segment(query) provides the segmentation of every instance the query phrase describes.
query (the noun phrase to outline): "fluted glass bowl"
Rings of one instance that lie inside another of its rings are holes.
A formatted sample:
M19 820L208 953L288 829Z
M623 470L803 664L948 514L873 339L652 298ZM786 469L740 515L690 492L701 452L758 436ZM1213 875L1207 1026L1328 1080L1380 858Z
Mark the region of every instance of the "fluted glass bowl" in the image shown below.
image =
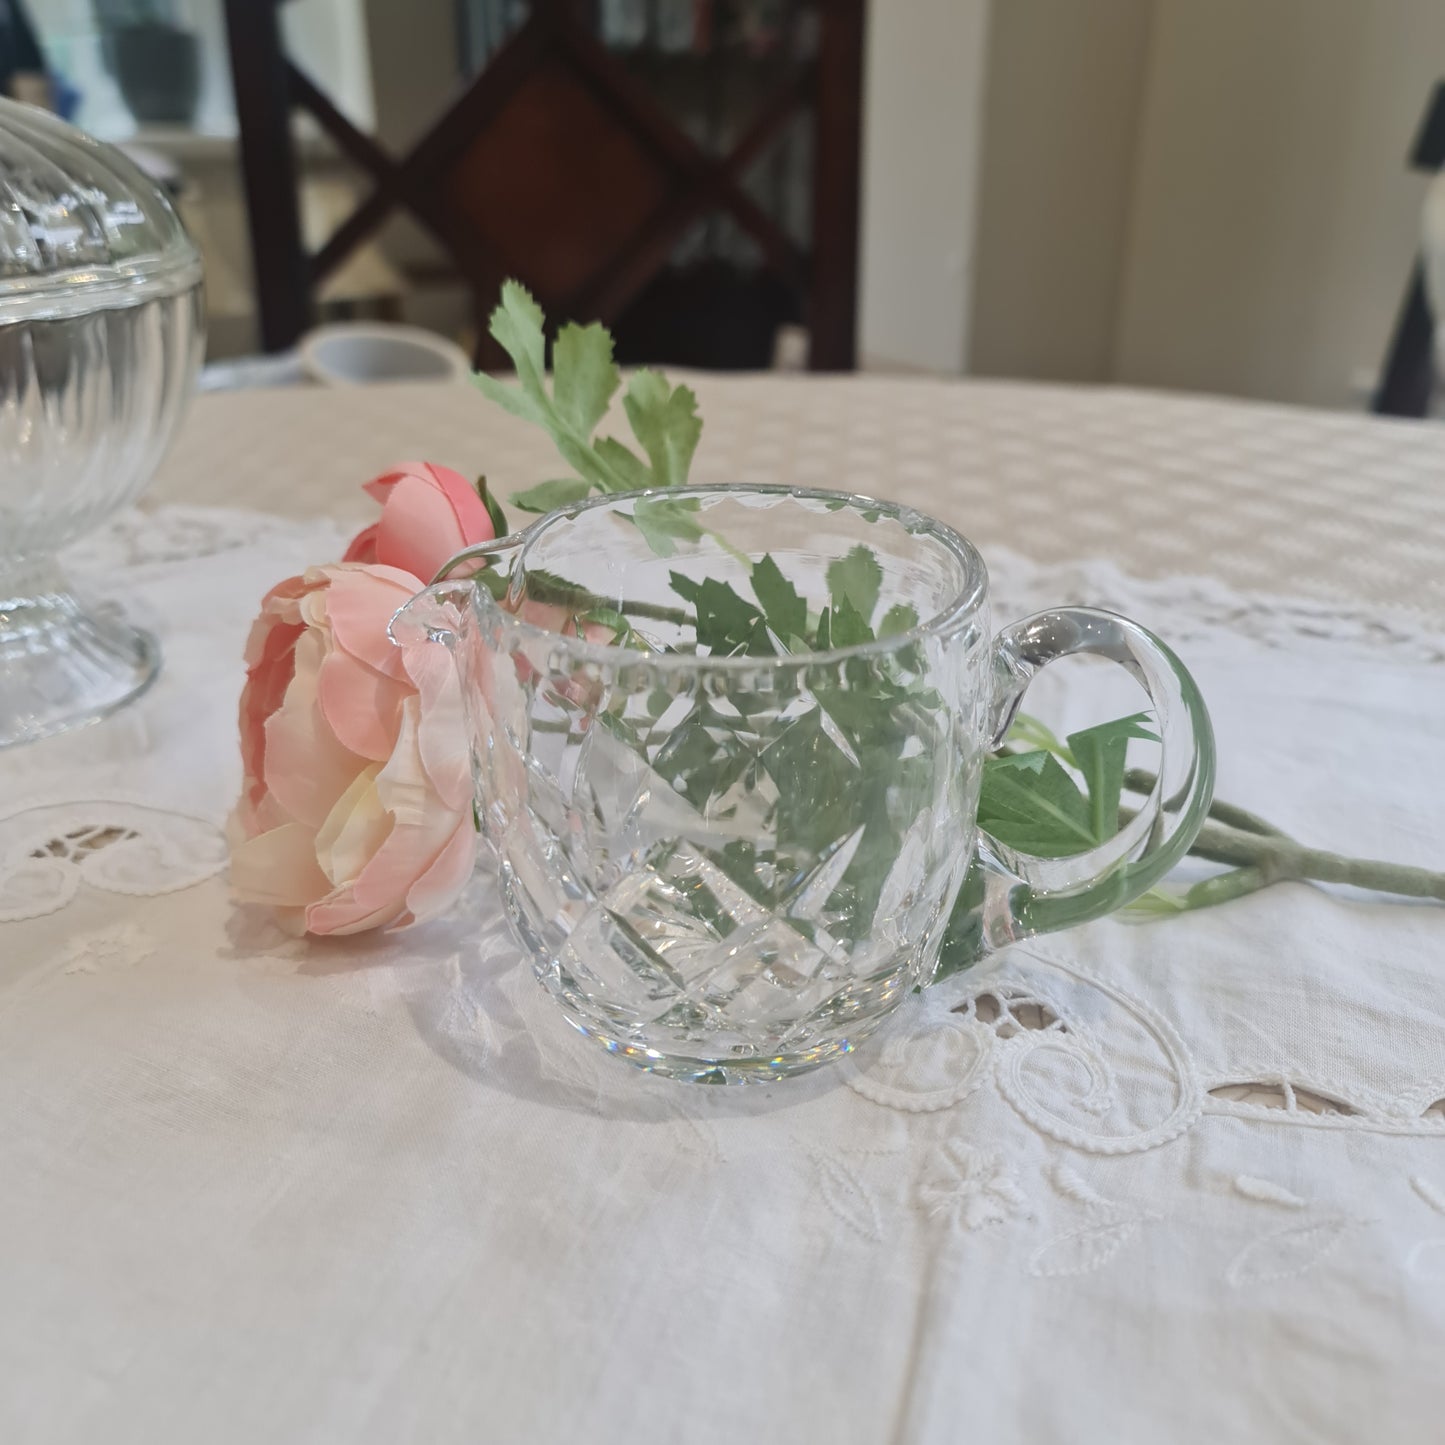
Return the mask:
M125 155L30 107L0 100L0 748L99 719L142 691L156 675L160 655L154 637L129 625L114 604L88 605L77 596L58 565L56 553L137 497L153 473L175 430L199 365L203 339L200 259L167 198Z

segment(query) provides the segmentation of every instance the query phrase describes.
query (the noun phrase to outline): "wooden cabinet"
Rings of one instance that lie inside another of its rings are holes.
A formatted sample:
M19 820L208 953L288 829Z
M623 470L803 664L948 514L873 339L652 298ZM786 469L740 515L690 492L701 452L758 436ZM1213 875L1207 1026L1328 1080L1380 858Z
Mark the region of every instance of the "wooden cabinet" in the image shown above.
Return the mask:
M352 124L283 51L274 4L228 0L227 16L264 343L269 350L289 346L308 324L316 287L397 210L409 211L433 234L485 313L508 274L524 280L554 318L603 319L616 329L622 358L711 366L767 364L776 325L793 319L807 327L813 369L851 369L855 351L864 0L778 0L748 5L688 0L668 14L692 17L690 42L645 26L639 42L617 43L617 7L548 0L506 7L471 54L476 69L452 104L405 154L392 154ZM308 110L373 188L318 252L307 255L300 243L289 110ZM465 36L486 8L464 1L459 14ZM484 342L478 360L496 361ZM664 13L654 0L642 16Z

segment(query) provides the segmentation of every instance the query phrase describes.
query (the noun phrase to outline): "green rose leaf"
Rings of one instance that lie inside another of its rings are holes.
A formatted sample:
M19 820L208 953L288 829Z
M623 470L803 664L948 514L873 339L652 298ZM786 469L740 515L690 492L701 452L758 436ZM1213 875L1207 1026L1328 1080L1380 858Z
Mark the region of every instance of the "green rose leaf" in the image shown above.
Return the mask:
M805 633L807 625L807 609L806 602L784 575L771 554L766 554L754 567L751 574L751 586L763 609L770 627L782 638L800 637Z
M1042 857L1070 856L1091 848L1096 842L1089 803L1067 770L1051 755L1041 751L991 758L985 761L978 817L979 827L1006 846Z
M572 477L544 482L524 492L515 494L510 499L513 505L521 510L533 513L545 513L557 508L585 499L591 490L590 484L580 478Z
M477 481L476 490L487 512L493 528L493 536L498 538L508 535L510 529L507 517L501 505L491 493L487 485L486 476L480 476Z
M865 623L869 621L877 604L883 578L882 569L871 549L860 544L851 549L846 555L830 564L826 574L828 586L835 605L847 601Z
M1139 713L1070 734L1067 739L1069 750L1088 790L1091 824L1095 843L1103 842L1118 833L1119 809L1129 740L1138 738L1157 742L1157 736L1147 725L1150 720L1147 714Z
M645 368L632 376L624 400L624 407L633 431L651 462L652 485L672 487L684 484L701 434L702 423L697 414L696 397L688 387L680 385L673 389L660 374Z
M606 414L611 399L619 387L621 378L613 359L613 342L610 333L597 322L584 327L571 322L560 329L553 350L553 390L556 409L568 426L580 436L589 436Z
M639 499L634 508L633 520L657 556L670 557L675 551L675 541L698 541L704 534L695 517L699 504L696 498L678 499L660 497Z

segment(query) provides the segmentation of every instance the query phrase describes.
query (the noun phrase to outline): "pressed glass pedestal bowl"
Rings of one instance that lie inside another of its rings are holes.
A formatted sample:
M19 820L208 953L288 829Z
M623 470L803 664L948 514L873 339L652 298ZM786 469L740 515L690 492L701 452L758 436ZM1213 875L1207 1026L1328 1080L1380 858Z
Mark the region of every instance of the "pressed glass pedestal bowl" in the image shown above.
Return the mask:
M129 625L114 604L92 607L81 601L62 572L56 554L140 494L175 431L199 363L203 337L200 258L166 197L126 156L31 108L0 100L0 748L97 720L136 695L152 681L160 662L155 638Z

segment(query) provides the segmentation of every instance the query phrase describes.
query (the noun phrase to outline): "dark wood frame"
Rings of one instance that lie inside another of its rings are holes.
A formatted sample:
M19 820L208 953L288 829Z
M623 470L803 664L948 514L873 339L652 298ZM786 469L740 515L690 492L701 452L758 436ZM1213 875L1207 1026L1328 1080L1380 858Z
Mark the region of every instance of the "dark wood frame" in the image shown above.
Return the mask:
M262 345L269 352L291 347L311 323L313 295L320 283L396 209L409 211L437 237L481 305L489 306L506 269L478 229L453 206L438 179L546 56L561 55L592 92L676 177L668 198L633 237L625 252L566 295L538 295L550 315L610 323L659 271L688 227L708 213L726 211L756 241L769 267L804 290L813 370L848 370L855 365L865 0L815 0L820 32L816 59L789 74L762 106L728 156L710 157L674 124L643 87L576 18L574 0L534 0L531 14L428 133L400 160L354 126L283 50L277 0L226 0L226 17L255 271ZM308 110L343 154L368 176L374 188L316 255L307 256L301 239L291 108ZM806 254L744 190L742 176L797 113L808 108L815 114L812 247Z
M1425 289L1423 267L1418 258L1412 269L1372 408L1377 414L1419 418L1427 413L1435 381L1433 347L1436 318L1432 318ZM1445 80L1436 86L1415 141L1409 163L1414 168L1434 173L1445 167Z

